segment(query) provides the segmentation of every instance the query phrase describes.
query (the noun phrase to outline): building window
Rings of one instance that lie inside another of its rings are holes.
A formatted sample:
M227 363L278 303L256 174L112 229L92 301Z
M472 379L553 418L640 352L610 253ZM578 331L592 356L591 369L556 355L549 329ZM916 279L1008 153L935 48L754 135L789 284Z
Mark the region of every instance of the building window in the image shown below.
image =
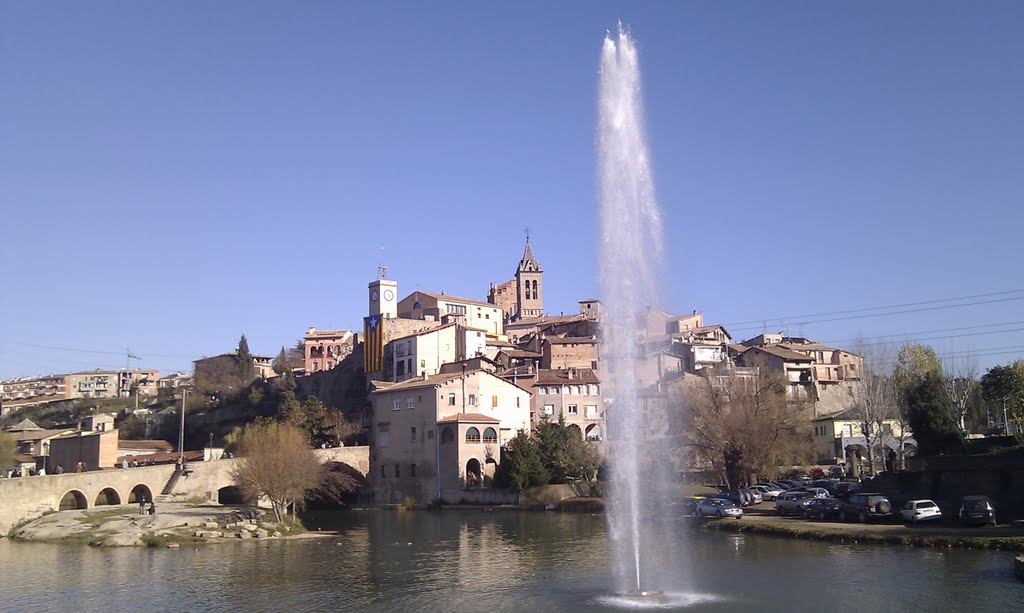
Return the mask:
M468 399L468 404L471 406L476 406L476 395L474 394L469 394Z
M475 427L470 427L466 432L466 443L481 443L481 438L480 431Z
M520 408L520 397L517 396L516 399L516 408Z
M407 397L405 403L406 401L406 409L410 409L414 408L415 404L414 402L414 398L410 397Z
M412 427L411 428L411 441L416 441L417 439L417 430L415 426L414 426Z
M537 386L537 391L538 395L546 395L547 393L547 388L544 386L539 386L538 388Z
M455 394L451 392L448 396L448 405L451 406L455 406Z
M381 478L386 478L386 467L385 465L381 465Z
M489 427L484 430L483 437L483 443L497 443L497 435L496 431L492 428Z
M421 368L425 368L425 363L426 363L425 359L421 359L420 362L420 366Z
M401 399L397 399L393 400L393 410L400 410L401 408Z
M598 409L597 405L585 405L585 414L588 419L599 419Z
M410 477L416 477L416 463L415 465L414 463L410 465Z
M600 393L600 389L598 384L589 384L589 394L592 395L599 395Z
M432 430L428 430L427 433L427 439L429 440L433 440L434 438L434 431Z
M498 407L498 396L496 395L492 395L492 405L491 403L492 408L494 408Z
M545 404L543 408L544 413L548 415L553 415L554 409L554 405L552 404Z
M382 431L378 433L378 443L381 448L385 448L389 447L390 441L390 435L389 431Z
M568 405L568 413L572 415L574 415L578 414L578 408L576 404L572 404Z
M447 427L442 430L441 435L441 445L451 444L455 444L455 437L454 433L452 429Z
M396 364L396 376L404 376L406 372L406 362L403 360L399 360Z
M395 463L394 467L395 471L395 477L398 478L400 477L400 464Z

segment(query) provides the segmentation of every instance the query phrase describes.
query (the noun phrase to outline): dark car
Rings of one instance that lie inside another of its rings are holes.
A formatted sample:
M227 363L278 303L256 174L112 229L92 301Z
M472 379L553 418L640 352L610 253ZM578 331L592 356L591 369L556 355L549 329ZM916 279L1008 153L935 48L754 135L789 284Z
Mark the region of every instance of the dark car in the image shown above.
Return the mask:
M838 517L842 507L842 501L835 498L816 498L807 503L802 512L804 518L815 518L823 520L830 517Z
M981 525L988 524L996 525L995 509L988 497L984 496L966 496L962 500L959 516L961 524Z
M729 490L721 490L719 494L714 497L731 501L740 506L748 506L750 500L738 490Z
M872 519L884 519L890 517L892 513L892 506L886 495L879 493L856 493L850 495L847 501L842 504L840 510L840 520L856 519L863 524Z

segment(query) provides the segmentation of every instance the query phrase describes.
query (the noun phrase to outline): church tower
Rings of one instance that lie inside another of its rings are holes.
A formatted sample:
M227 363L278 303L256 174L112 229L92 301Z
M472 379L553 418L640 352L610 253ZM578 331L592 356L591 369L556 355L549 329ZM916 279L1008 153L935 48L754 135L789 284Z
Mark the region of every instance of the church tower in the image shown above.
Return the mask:
M382 264L378 270L378 279L368 284L369 296L369 316L379 315L383 318L396 318L398 302L397 295L397 282L387 279L387 268Z
M527 231L525 248L523 256L519 263L515 274L516 296L516 312L511 319L515 320L542 316L544 312L542 298L543 294L542 269L533 254L529 239L529 232Z

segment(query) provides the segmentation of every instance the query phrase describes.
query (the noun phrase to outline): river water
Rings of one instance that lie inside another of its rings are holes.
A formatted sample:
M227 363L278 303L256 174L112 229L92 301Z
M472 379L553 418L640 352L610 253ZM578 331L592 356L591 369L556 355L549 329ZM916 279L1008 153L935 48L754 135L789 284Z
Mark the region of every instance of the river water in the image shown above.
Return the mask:
M306 523L325 531L317 538L262 542L250 540L176 549L112 548L0 541L0 611L291 611L369 610L392 611L534 611L621 610L621 603L608 593L611 583L608 532L604 516L562 513L459 511L427 512L360 511L317 514ZM1024 586L1014 578L1010 553L822 543L722 533L697 535L690 540L692 588L666 596L672 607L695 611L1016 611L1024 609Z

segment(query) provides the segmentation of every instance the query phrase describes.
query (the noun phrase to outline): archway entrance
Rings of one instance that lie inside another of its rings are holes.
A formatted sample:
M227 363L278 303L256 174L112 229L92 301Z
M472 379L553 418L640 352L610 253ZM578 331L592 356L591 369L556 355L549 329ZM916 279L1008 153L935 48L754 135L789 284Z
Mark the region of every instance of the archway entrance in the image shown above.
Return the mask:
M223 487L218 490L217 499L218 503L224 505L246 504L246 499L241 489L234 485L233 485Z
M59 505L59 510L61 511L81 509L87 509L87 499L81 491L73 490L66 493L62 498Z
M482 483L482 474L481 465L478 459L472 458L467 462L465 476L465 487L479 487Z
M494 459L490 457L486 459L483 469L483 483L484 487L492 487L494 477L497 471L497 463Z
M93 506L112 505L117 505L121 504L120 497L114 489L110 488L104 488L98 495Z
M591 424L587 426L585 436L586 440L596 442L602 440L601 430L598 424Z
M138 484L132 489L127 502L130 504L133 503L137 504L141 502L153 502L154 500L151 490L145 484Z

